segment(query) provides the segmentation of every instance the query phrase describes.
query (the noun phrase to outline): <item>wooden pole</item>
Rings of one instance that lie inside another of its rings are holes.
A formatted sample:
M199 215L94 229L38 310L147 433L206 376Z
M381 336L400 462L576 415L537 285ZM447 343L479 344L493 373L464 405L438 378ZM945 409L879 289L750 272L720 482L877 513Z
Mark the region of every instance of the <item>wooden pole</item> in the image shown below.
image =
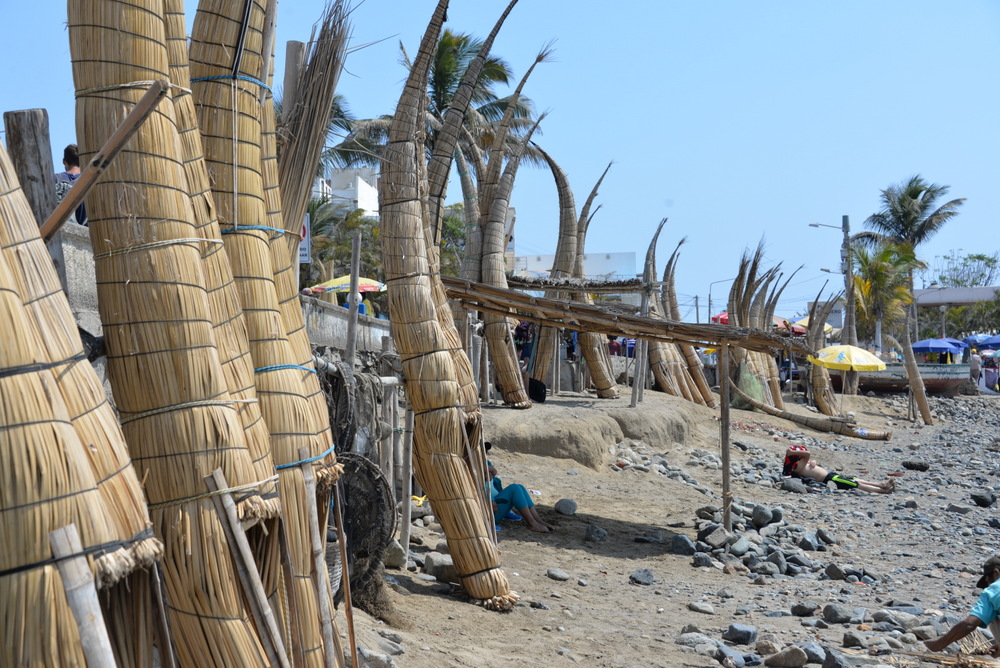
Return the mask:
M299 77L303 62L305 58L306 47L305 43L297 41L286 41L285 70L283 84L284 93L282 101L283 115L287 117L298 103L298 89Z
M561 364L560 355L560 348L561 330L554 327L553 332L554 345L553 345L552 378L553 383L552 392L553 396L558 395L561 378L560 369Z
M356 351L357 325L359 303L357 299L358 291L358 283L360 268L360 253L361 235L360 231L355 231L352 240L352 248L351 271L349 299L350 313L348 321L348 325L345 360L348 369L353 373Z
M88 667L113 667L117 665L109 636L106 629L92 572L83 553L83 549L75 523L50 532L49 539L58 570L60 574L70 608L78 626L82 647ZM32 629L36 633L52 633L53 629Z
M211 497L220 519L242 586L256 623L263 646L273 666L291 667L275 618L268 602L252 552L240 522L234 501L229 493L215 495ZM203 478L210 492L228 489L228 485L221 469L216 469L212 474Z
M294 657L293 663L296 668L306 665L305 653L301 643L295 642L293 629L299 629L298 608L294 605L288 605L287 598L283 603L283 609L287 612L285 629L288 646ZM282 522L278 522L279 542L281 557L282 574L287 588L291 588L291 584L294 580L289 542L286 525Z
M379 458L379 464L383 474L390 483L390 493L394 497L393 474L393 455L392 404L393 386L383 385L381 412L380 420L390 426L390 432L380 441ZM381 349L383 357L380 372L383 376L389 374L389 365L384 361L385 355L389 352L390 337L384 335L381 339Z
M408 562L410 536L412 517L412 453L413 447L414 413L411 407L407 406L405 418L405 426L403 443L401 476L402 482L402 507L400 533L400 541Z
M392 444L393 476L389 480L394 507L397 502L396 482L399 478L402 465L402 461L400 423L398 393L398 386L392 386L390 395L391 409Z
M152 581L154 604L156 608L156 631L158 638L154 640L159 648L162 665L166 668L176 668L177 664L172 640L173 636L168 616L166 612L166 605L161 562L157 562L150 569L150 576Z
M301 466L304 479L305 495L313 560L314 584L319 602L322 632L326 651L325 656L327 668L335 668L338 664L336 655L333 625L332 599L325 559L325 537L321 536L316 496L316 484L311 462L305 461L311 458L309 447L301 447L298 452L300 460L304 462ZM338 540L342 546L344 537L339 525L339 497L337 501L338 525ZM351 631L352 654L355 666L357 664L357 658L353 651L353 631ZM342 561L343 569L347 573L346 561ZM349 594L349 590L345 590L345 596Z
M489 362L489 340L482 336L481 357L480 368L482 376L481 387L481 400L485 403L492 403L492 393Z
M40 228L39 232L41 237L47 240L55 233L68 217L83 201L89 191L128 141L140 127L146 118L152 113L168 91L169 85L164 79L153 82L147 91L101 148L90 160L73 186Z
M19 182L38 225L46 220L56 207L54 172L47 111L43 109L4 112L7 148ZM61 236L53 236L47 245L64 292L68 286Z
M342 498L339 479L334 486L334 510L342 567L342 589L344 593L345 611L348 627L348 634L351 651L352 666L359 666L354 626L352 602L350 584L350 570L347 555L346 534L343 527Z
M483 384L481 376L482 353L483 339L477 335L472 335L471 352L470 358L472 365L472 370L473 376L477 385L478 394L481 400L483 399Z
M722 470L723 508L723 522L727 531L732 531L732 496L730 476L730 386L729 377L730 351L728 342L722 341L718 349L719 354L720 396L721 411L720 420L720 435Z

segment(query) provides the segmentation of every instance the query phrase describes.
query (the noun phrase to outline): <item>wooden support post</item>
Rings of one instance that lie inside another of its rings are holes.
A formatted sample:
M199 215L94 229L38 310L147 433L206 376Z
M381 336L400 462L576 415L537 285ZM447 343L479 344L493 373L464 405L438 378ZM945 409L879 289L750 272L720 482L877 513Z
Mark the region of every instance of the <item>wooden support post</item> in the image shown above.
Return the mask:
M342 499L340 480L335 483L333 490L334 496L334 510L342 568L342 589L344 594L345 612L348 628L348 634L351 652L352 666L359 666L354 626L352 602L350 584L350 570L347 555L347 539L343 524Z
M56 207L54 172L49 132L49 123L47 111L43 109L26 110L5 112L6 143L19 183L39 226L47 219ZM68 285L61 236L53 236L47 245L64 292Z
M312 462L305 461L311 459L309 447L301 447L298 452L300 460L304 462L301 466L304 479L305 496L312 552L314 585L319 603L322 632L325 648L326 668L335 668L339 663L336 656L336 645L333 627L333 609L332 598L325 558L325 537L320 531L315 478L312 468ZM338 522L338 540L343 546L344 536ZM348 569L346 560L341 562L346 575ZM337 502L338 521L340 510L338 497ZM355 654L353 665L357 665L357 659ZM350 591L345 590L345 597ZM353 632L351 640L353 646Z
M306 44L298 41L287 41L286 45L285 66L282 106L284 114L290 114L294 106L299 104L298 95L298 85L302 67L305 60Z
M358 283L360 268L360 253L361 235L360 231L355 231L352 240L352 248L351 271L349 299L349 313L345 360L348 369L353 373L356 352L357 324L359 304L357 299L358 293Z
M472 370L473 376L477 385L478 394L482 400L483 386L481 376L481 359L483 342L481 337L473 334L471 342L471 351L470 358L472 366Z
M644 391L648 382L649 364L649 355L648 357L649 344L649 340L642 340L637 342L637 347L640 351L637 360L637 370L639 375L638 392L637 402L641 403L644 399Z
M406 406L405 425L402 454L402 465L401 469L402 489L401 493L402 503L401 523L399 535L401 544L408 562L409 548L409 542L412 518L412 475L413 471L412 462L414 419L414 413L411 407Z
M276 620L268 602L252 552L239 519L235 503L230 493L216 495L211 497L216 509L231 552L236 569L259 632L263 647L273 666L290 667L290 663L283 644ZM221 469L217 469L204 479L210 493L229 488Z
M393 443L392 404L395 387L390 385L383 384L382 400L380 420L390 427L390 432L381 441L379 445L379 465L382 472L390 484L390 493L394 498L393 473ZM384 360L390 346L390 337L384 335L381 339L381 350L383 358L380 369L381 375L387 375L391 372L389 366Z
M390 394L391 410L392 444L391 444L393 463L393 475L389 480L394 507L398 500L395 481L399 478L402 465L400 422L398 394L398 386L392 386Z
M82 647L88 666L98 667L113 667L117 665L104 621L97 592L92 573L86 558L82 553L83 548L75 524L70 525L50 532L49 538L54 557L58 559L56 565L60 574L70 608L78 626ZM32 629L37 633L51 632L53 629Z
M718 348L719 355L720 395L721 412L720 419L720 434L722 473L723 511L723 522L727 531L732 531L732 500L730 462L730 381L729 369L730 361L730 350L728 341L721 341Z
M554 343L553 347L552 388L552 395L555 396L559 394L560 383L561 379L560 369L561 365L560 352L561 330L557 328L553 328L553 337Z
M483 403L492 403L492 392L490 375L489 352L489 340L482 336L481 359L480 367L481 375L480 398Z

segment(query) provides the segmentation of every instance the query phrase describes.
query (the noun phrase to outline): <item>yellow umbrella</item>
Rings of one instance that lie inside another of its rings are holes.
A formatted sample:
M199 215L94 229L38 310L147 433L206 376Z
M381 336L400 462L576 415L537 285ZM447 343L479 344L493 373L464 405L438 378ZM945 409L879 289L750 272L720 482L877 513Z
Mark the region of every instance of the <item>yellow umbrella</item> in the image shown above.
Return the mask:
M793 324L808 328L809 321L809 317L807 316L803 318L794 322ZM824 333L828 334L834 330L833 326L828 323L824 323L823 329Z
M886 366L885 362L871 352L855 346L847 345L835 345L821 349L816 356L809 355L808 360L825 368L845 370L866 371L884 370Z
M350 283L351 279L350 275L345 275L330 280L312 287L312 292L328 292L345 293L350 290ZM358 292L380 292L385 290L385 285L379 281L369 278L359 277L358 282Z

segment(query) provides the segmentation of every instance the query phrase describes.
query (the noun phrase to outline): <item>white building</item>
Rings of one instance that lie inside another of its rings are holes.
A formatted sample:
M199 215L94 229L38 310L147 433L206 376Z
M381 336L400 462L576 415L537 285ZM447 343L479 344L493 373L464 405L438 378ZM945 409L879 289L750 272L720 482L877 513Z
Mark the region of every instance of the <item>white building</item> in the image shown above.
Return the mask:
M329 170L325 178L317 178L312 192L315 197L326 197L334 201L341 201L350 206L352 210L363 209L366 216L378 217L378 193L377 188L378 170L374 168L365 167L359 168Z

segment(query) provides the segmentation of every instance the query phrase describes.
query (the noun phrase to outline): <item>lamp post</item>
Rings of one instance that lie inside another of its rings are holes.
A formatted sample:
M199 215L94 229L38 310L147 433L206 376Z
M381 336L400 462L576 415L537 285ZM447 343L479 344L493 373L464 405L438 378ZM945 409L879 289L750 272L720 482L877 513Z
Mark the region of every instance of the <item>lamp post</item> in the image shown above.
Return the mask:
M711 282L708 294L708 321L711 322L713 317L712 308L712 287L716 284L722 283L730 281L735 280L735 277L731 278L723 279L717 281Z
M849 216L843 215L842 222L843 239L841 250L841 268L844 275L845 289L845 309L841 343L856 346L858 345L855 318L855 298L853 286L852 260ZM857 372L848 372L844 374L845 382L845 394L857 394ZM838 229L836 226L817 223L809 223L809 227L826 227ZM881 340L875 344L881 351Z

